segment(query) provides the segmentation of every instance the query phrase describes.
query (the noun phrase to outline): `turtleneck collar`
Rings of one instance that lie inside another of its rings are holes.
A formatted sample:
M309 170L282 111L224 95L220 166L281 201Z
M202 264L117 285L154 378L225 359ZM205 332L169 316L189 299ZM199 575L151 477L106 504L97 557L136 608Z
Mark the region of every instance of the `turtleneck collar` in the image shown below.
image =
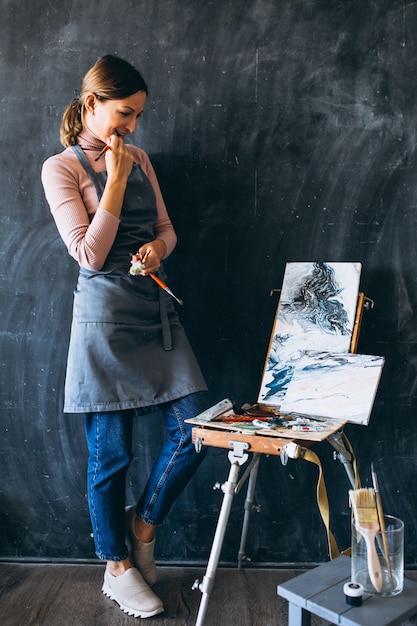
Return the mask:
M77 137L77 141L81 148L85 151L101 151L105 144L103 141L96 136L86 127L82 131Z

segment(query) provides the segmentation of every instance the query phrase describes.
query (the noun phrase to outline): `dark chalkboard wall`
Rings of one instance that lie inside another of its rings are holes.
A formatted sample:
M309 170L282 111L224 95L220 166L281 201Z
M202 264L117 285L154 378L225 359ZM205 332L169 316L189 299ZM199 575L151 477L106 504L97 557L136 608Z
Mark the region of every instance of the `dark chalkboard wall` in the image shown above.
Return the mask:
M150 97L134 140L151 155L180 243L167 265L172 287L185 301L181 316L208 382L213 403L230 395L239 403L256 400L277 301L270 290L281 286L286 261L355 261L363 263L361 289L376 305L365 315L358 351L386 356L386 364L369 427L347 427L346 432L357 454L363 484L369 484L371 460L377 468L386 510L406 522L406 562L416 566L417 542L416 458L417 276L416 216L417 192L416 128L417 6L410 0L349 0L334 3L321 0L93 0L13 2L1 1L0 78L1 110L0 120L1 266L0 554L1 558L94 559L85 492L86 450L81 417L62 415L63 383L76 267L58 236L40 186L40 166L48 156L59 151L59 124L64 107L76 94L84 74L101 54L116 53L137 65L150 85ZM326 538L315 500L316 469L303 461L291 461L283 468L278 458L263 458L256 495L262 511L253 515L246 551L255 563L312 563L328 559ZM211 449L205 462L158 533L157 558L168 563L207 561L222 494L212 490L213 482L225 480L230 466L225 451ZM332 526L341 549L350 546L347 478L327 442L315 447L323 462L330 499ZM157 413L137 422L135 456L129 477L129 502L140 490L163 437L161 418ZM242 493L235 501L222 555L223 562L236 562L242 512Z

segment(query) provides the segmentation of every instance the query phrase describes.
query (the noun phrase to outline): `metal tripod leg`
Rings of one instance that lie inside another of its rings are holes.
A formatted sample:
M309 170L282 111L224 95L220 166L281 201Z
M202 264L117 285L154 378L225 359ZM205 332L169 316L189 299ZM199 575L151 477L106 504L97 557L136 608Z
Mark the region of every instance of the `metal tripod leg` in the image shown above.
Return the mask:
M343 465L353 489L355 489L356 485L355 476L352 465L352 457L351 453L347 450L345 445L343 441L343 432L337 431L329 436L327 440L335 449L337 458Z
M260 460L261 456L259 453L255 453L251 463L248 486L244 507L244 518L243 522L240 546L238 556L238 569L241 569L241 563L246 559L246 555L245 551L250 519L251 513L254 506L254 497ZM240 482L244 482L247 476L243 476Z
M241 479L235 493L239 492L239 485L245 481L249 472L249 481L245 504L245 511L240 545L238 557L238 567L240 570L242 562L246 559L245 549L251 512L253 510L254 496L259 466L260 458L260 453L255 453L251 462L251 466L247 470L245 474ZM347 449L343 440L343 431L337 431L328 437L327 440L334 449L336 457L342 464L347 474L349 480L353 488L357 488L354 471L352 465L352 455ZM283 462L283 455L281 459Z
M248 459L248 454L243 451L249 449L249 444L245 442L231 441L230 444L234 450L229 452L228 458L231 464L228 479L221 487L224 495L214 538L206 572L201 583L195 582L193 588L198 587L202 594L202 596L195 626L202 626L204 621L210 596L214 586L214 582L218 563L223 543L225 533L238 480L240 468Z

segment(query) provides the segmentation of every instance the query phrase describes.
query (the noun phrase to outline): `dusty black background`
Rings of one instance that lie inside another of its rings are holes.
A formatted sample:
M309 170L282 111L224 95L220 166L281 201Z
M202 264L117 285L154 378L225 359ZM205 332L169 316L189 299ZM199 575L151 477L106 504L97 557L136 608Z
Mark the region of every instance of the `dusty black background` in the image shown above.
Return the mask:
M369 426L346 428L357 454L362 481L369 485L371 460L377 468L386 512L402 517L406 524L406 563L416 564L416 437L415 416L417 350L416 167L415 143L416 121L417 6L410 0L390 0L329 2L322 0L122 0L24 1L1 0L0 51L0 259L1 320L0 325L0 554L1 558L94 559L85 492L86 451L81 417L62 414L64 374L76 265L68 256L49 213L39 181L42 161L59 150L59 124L64 107L78 92L84 72L103 54L116 53L135 64L148 82L151 94L134 140L151 156L180 241L167 265L172 289L186 301L180 313L209 385L212 403L230 395L239 403L256 401L277 301L269 290L281 287L285 264L290 261L354 261L363 263L361 290L376 303L373 310L365 313L358 351L386 356L386 364ZM278 458L263 458L256 495L262 511L253 515L247 552L256 563L309 563L327 559L326 537L315 500L316 469L308 463L292 460L284 469ZM224 481L230 466L224 451L210 450L206 461L159 531L157 557L169 563L206 561L222 495L211 488L216 480ZM350 545L347 476L326 442L314 448L322 457L331 507L331 523L341 549ZM130 473L129 503L140 490L164 433L158 413L137 423L135 457ZM222 556L223 561L236 561L242 513L240 495L235 501Z

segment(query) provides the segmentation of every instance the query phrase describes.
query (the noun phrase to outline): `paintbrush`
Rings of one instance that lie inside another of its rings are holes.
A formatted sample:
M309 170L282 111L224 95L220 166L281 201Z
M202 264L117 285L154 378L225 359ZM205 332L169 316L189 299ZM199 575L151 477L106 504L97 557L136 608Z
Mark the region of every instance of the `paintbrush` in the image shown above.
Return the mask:
M177 297L167 285L158 277L154 274L149 272L148 276L149 276L165 291L181 305L183 305L183 301Z
M375 538L380 529L376 504L375 491L371 488L360 488L362 489L349 490L349 496L354 515L355 522L355 526L363 537L366 544L368 568L369 576L372 583L377 592L381 592L382 588L382 573L381 566L376 549Z
M106 152L110 149L110 147L109 145L105 145L104 147L94 160L95 160L96 163L102 156L104 156ZM115 133L117 137L121 137L121 134L115 129L114 133Z
M107 144L95 158L95 162L97 162L110 148L109 144L108 146Z
M151 278L165 291L181 305L183 305L183 301L177 297L167 285L157 276L153 273L146 274ZM143 275L143 263L147 255L145 255L144 259L139 260L132 264L129 271L129 275Z
M384 516L381 497L379 489L379 486L376 474L374 470L373 463L371 463L371 472L376 501L377 510L381 532L383 544L383 549L385 556L391 587L394 588L394 583L390 558L389 549Z

